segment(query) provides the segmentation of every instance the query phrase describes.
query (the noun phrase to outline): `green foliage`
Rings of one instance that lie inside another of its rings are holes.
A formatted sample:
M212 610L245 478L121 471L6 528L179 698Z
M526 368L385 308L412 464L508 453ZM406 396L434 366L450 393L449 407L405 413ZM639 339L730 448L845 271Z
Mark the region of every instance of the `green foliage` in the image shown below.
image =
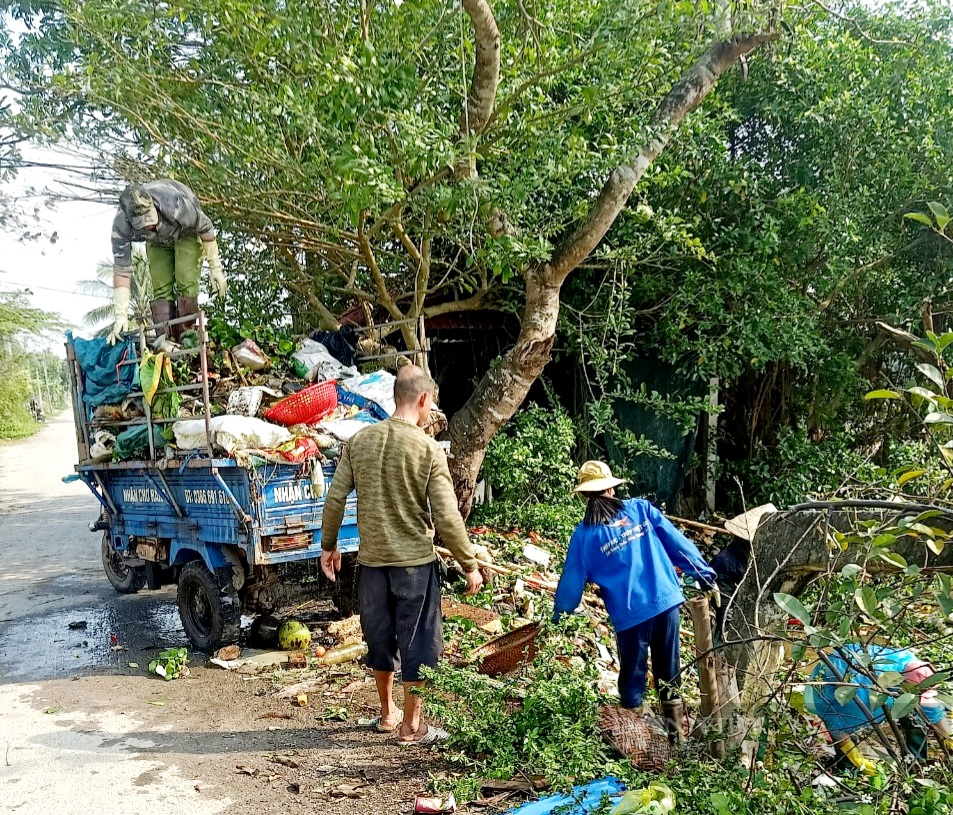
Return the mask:
M156 659L150 661L148 668L150 673L154 673L169 681L177 678L187 671L187 667L189 660L187 648L172 648L161 651Z
M850 478L868 479L873 477L877 469L869 463L855 436L847 432L829 433L819 441L812 441L803 429L784 428L779 432L777 442L771 448L761 447L752 460L734 463L728 467L729 474L739 478L745 491L746 503L751 506L771 502L781 508L833 494Z
M429 673L426 694L428 710L447 725L452 737L448 745L448 759L465 767L474 775L459 781L455 792L463 801L477 796L476 778L509 779L519 774L544 776L559 789L567 788L575 781L599 777L614 768L595 727L599 699L595 687L596 673L591 663L571 662L567 659L574 651L571 641L549 628L540 637L540 653L528 669L534 680L519 691L512 682L497 682L472 671L443 665L436 671Z
M574 486L576 469L571 457L575 441L575 433L572 421L561 408L546 409L532 403L520 412L491 442L483 466L483 476L493 487L494 495L503 501L515 504L562 502Z
M29 409L30 398L37 397L48 415L63 406L66 400L65 371L63 362L48 352L33 348L30 340L61 325L58 316L30 307L25 296L14 292L0 292L0 438L19 438L32 434L38 428Z

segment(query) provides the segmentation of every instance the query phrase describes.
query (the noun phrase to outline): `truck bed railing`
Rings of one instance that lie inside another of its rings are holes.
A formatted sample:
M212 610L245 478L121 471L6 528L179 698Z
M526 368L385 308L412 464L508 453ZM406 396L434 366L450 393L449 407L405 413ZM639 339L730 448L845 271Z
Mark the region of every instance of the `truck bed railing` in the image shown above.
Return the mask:
M132 391L123 398L138 398L142 400L143 416L130 419L97 418L90 414L84 399L83 373L76 358L72 344L68 343L66 348L76 428L79 459L81 465L92 463L91 449L96 430L103 429L118 432L133 427L148 426L149 462L158 459L153 436L153 426L173 424L182 418L155 418L142 390ZM201 391L202 415L191 418L203 418L205 423L207 454L209 459L213 457L208 366L208 338L205 314L201 309L197 316L198 341L195 348L182 348L166 356L172 360L198 356L198 382L158 388L155 395ZM119 363L119 367L141 364L145 351L149 350L148 337L168 334L170 327L194 321L195 314L156 323L144 321L137 330L126 332L123 337L138 336L138 355L131 356Z

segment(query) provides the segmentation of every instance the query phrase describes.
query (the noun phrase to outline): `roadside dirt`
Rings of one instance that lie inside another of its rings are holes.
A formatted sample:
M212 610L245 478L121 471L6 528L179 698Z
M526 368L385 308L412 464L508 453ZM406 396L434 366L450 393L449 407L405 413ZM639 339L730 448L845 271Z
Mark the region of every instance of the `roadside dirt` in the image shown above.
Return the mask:
M439 756L426 748L397 746L393 736L357 726L357 719L376 715L376 693L360 667L328 674L332 686L350 688L361 682L361 689L325 695L321 690L309 692L308 708L273 697L275 686L266 678L251 678L213 668L198 667L188 677L166 682L139 675L89 676L46 682L30 699L38 714L50 709L57 726L90 733L90 721L119 714L135 719L135 729L116 734L95 729L106 740L132 737L152 744L139 754L173 768L201 794L231 800L228 812L244 815L294 812L304 807L342 814L412 812L414 795L426 791L429 773L439 770ZM154 783L162 774L158 768L137 776L131 782L135 787ZM326 709L347 707L348 721L321 721Z

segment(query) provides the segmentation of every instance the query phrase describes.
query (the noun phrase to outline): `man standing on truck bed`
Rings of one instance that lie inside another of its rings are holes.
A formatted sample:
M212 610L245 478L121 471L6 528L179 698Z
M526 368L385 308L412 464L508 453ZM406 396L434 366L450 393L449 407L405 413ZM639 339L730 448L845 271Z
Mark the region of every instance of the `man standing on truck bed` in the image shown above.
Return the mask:
M458 507L443 447L422 432L433 407L434 382L424 370L412 364L399 369L394 386L396 409L392 418L359 431L345 448L326 496L322 525L322 570L333 582L342 560L336 543L348 494L356 488L358 505L360 619L368 649L367 664L373 669L382 711L374 726L385 733L399 729L399 742L430 744L448 735L422 719L422 699L409 691L422 685L420 667L436 667L443 648L439 569L433 543L435 528L466 573L469 594L476 594L484 583ZM394 674L399 665L405 690L403 716L397 710L393 695Z
M133 270L131 248L133 242L145 240L153 289L151 308L154 323L160 323L180 317L198 316L199 283L203 253L209 264L211 289L216 296L224 295L227 285L219 254L215 230L211 221L202 209L194 192L182 183L168 178L142 184L131 184L122 191L112 229L112 246L114 257L114 326L107 340L112 346L128 328ZM195 321L172 325L169 335L176 341Z

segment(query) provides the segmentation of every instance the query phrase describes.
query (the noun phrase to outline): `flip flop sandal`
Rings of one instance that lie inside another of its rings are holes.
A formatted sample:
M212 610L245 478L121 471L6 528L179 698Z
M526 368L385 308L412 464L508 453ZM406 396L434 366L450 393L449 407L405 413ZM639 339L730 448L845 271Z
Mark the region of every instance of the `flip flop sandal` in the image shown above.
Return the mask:
M387 733L391 733L397 731L402 723L402 716L398 717L397 721L391 726L381 724L381 716L374 717L376 718L365 720L360 720L358 725L360 725L372 728L378 732Z
M404 747L414 745L432 745L447 740L450 736L449 732L433 725L428 725L428 731L424 736L418 739L398 740L398 744Z

